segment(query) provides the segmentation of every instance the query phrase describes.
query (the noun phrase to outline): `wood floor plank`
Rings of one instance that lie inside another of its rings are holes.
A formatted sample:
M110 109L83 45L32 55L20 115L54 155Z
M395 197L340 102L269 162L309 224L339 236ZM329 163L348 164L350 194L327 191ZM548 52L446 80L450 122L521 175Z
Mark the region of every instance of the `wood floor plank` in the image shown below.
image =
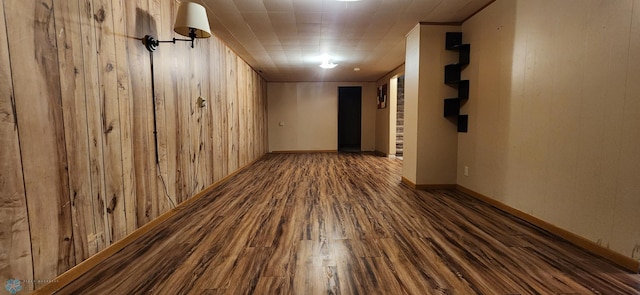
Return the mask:
M456 294L640 294L640 275L629 273L562 240L460 192L441 190L416 191L400 183L401 161L360 154L270 154L224 182L206 195L180 209L176 214L62 289L57 294L91 293L106 294Z

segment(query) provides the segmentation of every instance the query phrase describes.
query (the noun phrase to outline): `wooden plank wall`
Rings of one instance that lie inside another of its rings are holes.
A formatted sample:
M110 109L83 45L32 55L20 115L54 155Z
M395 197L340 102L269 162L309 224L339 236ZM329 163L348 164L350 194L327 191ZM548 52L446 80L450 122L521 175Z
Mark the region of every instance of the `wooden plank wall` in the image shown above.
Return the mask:
M176 1L138 0L47 0L25 1L2 0L0 10L0 283L10 278L41 281L31 285L25 282L24 289L36 288L115 242L220 179L265 154L267 149L266 106L266 83L253 69L215 37L197 41L193 50L188 43L162 44L153 56L156 105L152 105L151 76L151 57L139 39L148 33L165 40L175 36L171 29L177 9ZM159 163L155 157L153 107L157 114ZM204 109L195 105L198 97L205 98L207 105Z
M11 66L9 58L4 12L4 6L0 6L0 44L6 44L0 47L0 280L3 284L9 274L29 280L33 280L32 254L26 203L25 189L23 181L23 170L20 155L20 145L19 141L12 80Z

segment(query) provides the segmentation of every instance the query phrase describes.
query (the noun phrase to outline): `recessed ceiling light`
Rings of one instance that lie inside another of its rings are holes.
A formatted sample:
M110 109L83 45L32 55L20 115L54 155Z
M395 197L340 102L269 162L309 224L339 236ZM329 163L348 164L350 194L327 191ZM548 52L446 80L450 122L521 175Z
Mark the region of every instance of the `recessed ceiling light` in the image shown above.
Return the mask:
M359 67L355 67L353 70L356 72L360 71L360 68Z

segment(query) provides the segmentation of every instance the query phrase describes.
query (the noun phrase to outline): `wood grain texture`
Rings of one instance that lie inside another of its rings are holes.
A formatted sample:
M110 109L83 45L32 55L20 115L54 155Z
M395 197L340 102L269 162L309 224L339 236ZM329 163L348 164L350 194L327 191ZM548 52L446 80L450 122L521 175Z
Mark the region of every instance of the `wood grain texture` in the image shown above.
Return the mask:
M238 76L237 57L230 48L226 48L225 52L226 56L225 64L226 66L225 78L226 82L226 96L227 128L227 155L225 158L227 161L227 168L230 172L236 170L239 166L238 160L239 160L238 146L240 137L239 134L239 126L238 93L238 87L237 78Z
M4 1L5 15L15 99L15 112L18 122L18 130L21 153L32 250L34 278L41 280L53 279L59 274L69 269L75 262L72 222L65 147L65 138L62 111L62 99L59 72L53 7L51 1Z
M0 279L50 280L147 224L216 181L241 168L238 155L242 153L244 165L266 153L266 128L256 137L255 128L238 129L240 119L247 126L261 125L266 117L266 101L263 90L264 82L247 64L215 37L197 41L193 50L187 42L163 43L153 55L157 103L152 103L150 55L141 42L143 36L150 34L162 40L174 38L170 19L174 19L178 1L122 0L40 0L36 1L2 1L0 33L0 76L0 132L2 145L0 170ZM238 109L238 90L243 87L243 105L259 105L249 116ZM153 110L157 113L158 160L156 164ZM200 95L209 102L208 108L196 108L195 101ZM227 96L226 88L233 89L232 96Z
M92 216L95 228L95 235L86 237L90 242L95 244L100 251L111 244L110 232L108 225L106 211L106 193L104 157L100 96L100 78L99 74L96 35L94 24L95 7L92 0L79 0L79 15L81 27L80 31L82 35L82 51L83 65L75 65L75 67L83 68L86 108L89 151L90 174L88 177L81 175L76 176L82 183L91 183L91 192ZM71 17L71 15L60 15L62 19ZM76 237L81 239L84 237Z
M508 206L496 200L469 189L462 186L457 186L457 189L463 192L495 207L505 212L528 222L570 242L575 245L593 254L600 256L628 270L636 273L640 272L640 261L627 257L595 243L589 240L542 220L516 209Z
M113 8L110 0L93 0L94 7L93 22L97 41L99 88L99 97L97 97L101 107L100 115L101 121L101 131L104 156L103 161L105 168L105 213L109 240L108 245L126 236L127 231L124 201L123 180L121 132L121 123L118 89L118 75L117 68L123 65L118 65L116 58L115 36L113 32L114 26L114 19Z
M211 89L209 100L209 107L212 111L212 116L216 119L210 131L210 135L214 142L213 151L212 155L209 159L213 164L213 179L217 181L223 178L228 173L228 165L226 157L227 153L228 139L227 135L228 127L228 114L226 106L226 66L221 66L226 64L226 55L221 54L213 56L211 61L214 66L211 70L209 82ZM212 42L211 49L217 52L222 52L225 46L220 42Z
M84 82L87 119L84 123L87 127L88 133L87 141L89 145L89 157L90 173L89 178L81 178L80 182L91 183L91 193L90 200L92 208L92 213L95 231L92 235L88 235L86 239L91 243L95 243L99 250L111 245L110 231L106 213L106 191L104 161L104 147L102 143L102 126L100 96L100 80L98 64L98 46L96 40L96 32L93 19L96 12L92 1L82 0L79 3L79 9L82 39L82 50ZM75 238L82 238L82 236L75 236ZM65 15L59 16L64 19Z
M24 184L18 132L18 123L15 111L15 100L12 81L11 68L5 23L4 5L0 5L0 45L0 85L0 227L0 283L12 278L33 279L32 251L29 233L29 223Z
M128 53L130 53L129 72L138 74L131 78L131 89L133 97L132 121L134 134L133 155L136 184L136 206L137 223L139 226L147 223L155 217L154 204L156 184L154 180L156 161L155 157L156 147L154 143L153 126L153 112L151 84L150 61L149 52L143 47L135 45L140 43L129 39ZM149 1L138 0L126 3L129 10L127 25L127 35L142 37L147 34L156 34L155 21L149 13ZM150 69L144 71L140 69Z
M112 6L114 25L117 70L117 87L119 104L121 146L122 152L122 183L126 221L126 232L131 233L138 228L136 214L137 210L135 196L136 187L135 176L135 170L133 164L133 128L132 124L133 98L131 91L131 74L127 65L129 64L129 57L127 53L129 43L133 43L138 40L134 37L127 35L127 8L125 0L112 0Z
M270 154L182 208L166 220L74 281L58 290L57 294L93 293L116 294L448 294L640 294L640 275L628 273L537 228L458 191L440 190L416 191L400 183L401 164L399 160L356 154L317 153L313 154Z
M96 242L96 230L94 221L91 180L91 169L87 123L88 125L85 83L85 70L82 49L82 38L79 12L80 8L77 1L54 1L54 10L58 12L55 19L56 29L58 33L57 44L60 75L61 91L69 95L62 96L62 110L65 115L64 120L68 173L75 176L69 178L71 207L72 213L74 245L76 259L83 260L98 252L98 246ZM63 17L67 15L76 17Z

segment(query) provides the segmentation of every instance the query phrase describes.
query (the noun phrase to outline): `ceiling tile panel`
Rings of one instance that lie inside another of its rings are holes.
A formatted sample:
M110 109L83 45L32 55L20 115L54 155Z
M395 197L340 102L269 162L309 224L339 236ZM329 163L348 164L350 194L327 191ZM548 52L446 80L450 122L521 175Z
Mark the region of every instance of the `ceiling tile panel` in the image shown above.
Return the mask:
M263 13L257 12L245 12L241 14L243 18L252 31L257 34L271 34L275 35L273 28L270 24L270 20L268 14L264 12ZM268 26L264 24L269 24Z
M266 10L265 6L264 5L261 1L247 0L233 0L234 3L238 10L242 12L265 12Z
M321 24L322 22L322 13L320 12L300 12L295 14L296 23L299 24Z
M294 13L282 12L268 12L270 23L273 25L280 25L284 24L288 25L295 26L296 22L295 14ZM269 25L267 24L265 23L265 25Z
M423 18L430 14L437 8L443 5L447 5L447 2L452 2L452 0L432 0L428 1L418 0L413 0L408 6L404 12L404 14L412 16L417 15Z
M303 35L307 35L317 37L320 35L322 26L319 24L297 24L296 27L298 34L298 35L302 36Z
M294 10L296 13L313 12L322 12L323 3L322 2L324 1L318 0L293 0Z
M425 17L425 18L435 22L446 22L464 19L475 12L478 8L474 5L474 1L466 0L446 0L451 2L446 5L442 5L438 6L435 10Z
M209 13L212 31L254 68L262 71L261 75L269 81L374 81L403 63L405 46L404 42L406 34L420 22L460 22L493 0L363 0L356 2L344 2L333 0L193 0L204 4ZM318 67L320 54L329 54L338 65L334 70L323 70ZM361 67L362 71L354 72L353 66Z
M293 2L292 0L263 0L263 3L266 9L271 12L292 12L294 11Z
M395 14L403 13L407 8L412 1L413 0L383 0L379 2L378 11L383 12Z

